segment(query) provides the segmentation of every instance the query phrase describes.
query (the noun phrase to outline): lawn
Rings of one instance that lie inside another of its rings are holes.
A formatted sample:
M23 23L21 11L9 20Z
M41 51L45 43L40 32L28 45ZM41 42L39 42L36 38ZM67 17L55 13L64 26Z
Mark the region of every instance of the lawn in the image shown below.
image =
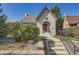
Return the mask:
M79 37L68 37L62 36L63 39L70 39L75 41L79 41ZM60 39L60 35L57 35L53 37L56 37L54 38Z

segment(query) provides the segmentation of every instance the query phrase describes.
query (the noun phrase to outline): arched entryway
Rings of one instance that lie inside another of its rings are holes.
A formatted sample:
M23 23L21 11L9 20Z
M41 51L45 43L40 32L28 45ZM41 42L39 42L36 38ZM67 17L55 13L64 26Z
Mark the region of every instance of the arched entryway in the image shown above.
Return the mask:
M43 23L43 33L48 32L50 31L49 26L50 28L50 23L46 21L46 22Z

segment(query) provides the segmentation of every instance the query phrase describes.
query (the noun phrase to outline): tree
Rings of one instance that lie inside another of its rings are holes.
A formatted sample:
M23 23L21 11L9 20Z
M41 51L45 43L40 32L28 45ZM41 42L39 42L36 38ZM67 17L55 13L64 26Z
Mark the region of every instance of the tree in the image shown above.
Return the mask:
M39 29L35 26L27 26L26 31L27 36L26 34L27 38L27 40L37 40L38 38L39 33Z
M18 36L18 32L20 25L20 23L18 22L13 23L10 27L11 31L9 32L13 33L13 35L15 39L18 39L19 35Z
M58 6L54 6L56 7L51 8L51 10L56 17L57 18L56 23L56 30L57 34L59 34L59 30L62 29L62 22L63 22L61 13L60 12L60 8Z
M7 34L7 27L5 22L7 17L7 15L6 17L4 13L3 15L3 8L1 7L1 3L0 5L0 38L5 38Z
M20 36L22 42L28 42L29 40L36 41L41 40L43 38L39 36L39 29L35 26L30 25L26 26L23 26L21 25L18 32L19 32L19 36Z
M26 30L25 32L26 28L27 27L24 27L21 23L20 26L18 30L18 34L20 39L17 39L17 41L19 41L24 42L26 39Z

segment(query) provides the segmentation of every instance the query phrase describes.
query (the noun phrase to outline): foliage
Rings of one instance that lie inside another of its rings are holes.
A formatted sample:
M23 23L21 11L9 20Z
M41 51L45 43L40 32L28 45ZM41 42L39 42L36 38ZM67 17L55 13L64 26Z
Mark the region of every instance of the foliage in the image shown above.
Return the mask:
M39 29L36 27L31 26L27 26L26 33L28 34L26 35L28 40L30 40L35 39L33 40L37 39L37 38L39 34Z
M30 25L26 26L25 26L22 24L17 22L12 24L7 24L9 25L8 28L8 32L9 30L8 34L12 34L14 38L14 40L15 38L17 42L27 42L29 40L37 41L43 38L39 36L39 29L35 26Z
M39 40L40 37L38 36L39 34L39 30L36 26L32 26L30 25L26 27L20 27L19 32L22 42L23 41L33 40L34 41Z
M60 29L62 29L62 22L63 24L62 16L60 12L60 8L58 6L54 6L56 7L51 8L51 10L56 17L57 18L56 23L56 31L58 35Z
M5 38L7 34L7 26L5 22L7 17L6 17L4 13L3 15L3 10L1 6L1 3L0 6L0 38Z
M18 39L19 37L18 32L20 25L20 23L19 22L15 22L12 26L13 26L11 30L15 39Z
M64 31L67 36L73 36L73 34L75 30L75 28L74 27L70 27L64 30Z
M25 32L26 28L27 27L25 27L22 25L21 25L18 30L18 34L20 38L21 39L17 39L17 41L22 41L22 43L25 39L26 41L26 30Z
M7 37L10 38L18 39L18 30L20 26L20 23L18 22L15 22L11 23L7 23L8 27L7 25L7 31L8 29L7 33Z

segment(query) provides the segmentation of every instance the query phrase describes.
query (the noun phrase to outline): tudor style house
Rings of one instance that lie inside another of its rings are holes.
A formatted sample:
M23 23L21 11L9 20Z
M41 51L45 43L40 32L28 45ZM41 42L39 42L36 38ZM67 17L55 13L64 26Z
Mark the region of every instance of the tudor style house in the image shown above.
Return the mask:
M56 18L49 8L45 7L38 16L36 15L37 16L26 14L25 15L24 19L22 21L23 24L28 25L33 25L38 27L40 32L40 35L44 36L42 35L48 35L55 36L56 34Z
M63 25L63 29L64 29L71 27L75 27L73 26L78 27L79 25L79 16L69 16L65 14L64 13L64 18Z

